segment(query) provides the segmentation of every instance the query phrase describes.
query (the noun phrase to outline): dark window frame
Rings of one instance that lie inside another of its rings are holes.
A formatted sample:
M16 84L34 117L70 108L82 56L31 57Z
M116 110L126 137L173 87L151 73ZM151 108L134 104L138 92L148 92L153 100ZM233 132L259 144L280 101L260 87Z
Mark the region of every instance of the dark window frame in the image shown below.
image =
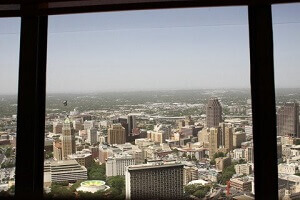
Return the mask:
M0 4L0 17L21 17L21 33L19 67L18 112L17 121L17 134L16 181L15 195L16 199L24 199L24 197L32 199L43 199L43 193L44 136L45 114L47 39L47 31L48 15L59 14L97 12L131 10L174 8L183 8L217 6L248 6L250 53L250 71L253 125L255 179L255 199L278 199L278 189L276 123L273 46L272 19L271 5L277 3L287 3L300 2L300 0L123 0L117 0L112 3L110 1L86 0L77 1L73 0L3 0Z

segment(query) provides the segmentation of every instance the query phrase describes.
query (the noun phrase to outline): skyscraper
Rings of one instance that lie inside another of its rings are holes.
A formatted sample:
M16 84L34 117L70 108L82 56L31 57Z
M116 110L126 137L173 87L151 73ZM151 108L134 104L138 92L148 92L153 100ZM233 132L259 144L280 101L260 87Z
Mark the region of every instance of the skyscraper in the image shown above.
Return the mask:
M128 122L128 134L131 134L132 133L132 129L136 128L136 116L134 115L128 115L127 124Z
M124 144L126 142L126 138L125 129L121 124L113 124L108 130L108 143L111 144Z
M125 174L126 190L126 199L181 199L183 196L183 164L173 163L175 164L145 165L136 165L128 166Z
M220 146L223 148L225 148L226 152L231 151L233 148L233 129L232 124L228 123L220 123L221 130L220 139Z
M280 107L277 113L277 134L278 136L282 136L286 135L296 137L300 137L299 124L299 104L296 102L289 102L284 105L285 106Z
M66 118L63 124L62 133L62 159L64 160L68 159L67 156L72 154L76 152L75 139L75 135L73 127L71 125L70 119L68 118Z
M221 129L218 127L214 127L216 128L210 128L209 131L210 132L209 135L209 157L212 158L213 158L214 154L218 152L218 149L220 145L220 139Z
M93 144L97 143L97 129L95 128L91 128L87 130L87 142L92 145L95 145Z
M216 127L219 126L219 123L222 122L222 108L220 103L218 99L216 98L211 98L208 102L206 109L206 124L208 128L212 127Z

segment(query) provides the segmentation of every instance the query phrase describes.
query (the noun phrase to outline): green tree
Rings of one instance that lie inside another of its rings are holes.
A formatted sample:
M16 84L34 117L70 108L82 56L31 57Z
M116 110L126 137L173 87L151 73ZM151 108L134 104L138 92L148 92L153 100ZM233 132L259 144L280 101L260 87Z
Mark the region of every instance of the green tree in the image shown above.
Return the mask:
M53 158L53 152L47 152L45 156L45 159Z
M88 169L88 179L91 180L105 180L106 176L105 175L106 171L105 170L105 164L100 165L96 163L93 163Z
M225 157L226 155L222 152L216 152L213 157L213 158L210 162L211 165L215 165L216 163L215 164L215 159L221 157Z
M125 180L124 176L111 176L113 177L109 177L107 180L107 184L112 188L114 188L118 190L120 194L121 192L122 194L122 190L125 188Z
M81 182L83 182L83 180L78 180L70 187L70 191L73 192L75 192L78 187L80 186Z
M51 197L55 199L70 199L75 197L75 194L71 191L69 190L67 186L58 185L54 184L55 185L51 185L51 191L49 195L49 197Z
M205 185L199 184L193 184L189 185L186 185L184 188L185 193L189 195L193 195L200 198L206 197L205 196L209 191L211 186L207 185L203 186Z
M224 169L222 173L218 175L217 180L218 178L218 182L224 185L226 184L229 179L230 181L230 179L235 173L234 164L231 165Z
M5 156L8 158L12 156L13 154L13 150L10 146L9 148L7 148L5 152Z
M207 191L202 189L203 190L197 190L193 195L199 198L201 198L205 197L205 196L207 193Z

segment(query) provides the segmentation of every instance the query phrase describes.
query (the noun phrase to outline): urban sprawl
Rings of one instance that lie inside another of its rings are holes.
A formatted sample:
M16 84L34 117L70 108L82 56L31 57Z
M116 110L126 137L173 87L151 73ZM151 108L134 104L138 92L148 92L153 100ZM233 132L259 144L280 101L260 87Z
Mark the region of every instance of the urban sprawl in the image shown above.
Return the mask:
M102 100L101 106L97 106L99 96L83 95L64 97L52 95L47 105L45 126L44 173L44 183L45 195L49 197L81 198L98 197L105 199L216 199L254 199L254 178L255 168L254 164L251 99L249 91L231 91L207 91L201 100L190 97L184 92L161 92L157 95L149 93L153 99L141 98L139 94L131 93L139 97L130 97L131 92L118 98L109 95ZM278 191L279 199L300 199L300 157L299 94L287 93L277 102L277 129ZM16 105L4 96L0 98L5 114L0 115L0 195L13 195L15 180L16 134L17 115L15 111ZM10 105L13 111L6 110Z

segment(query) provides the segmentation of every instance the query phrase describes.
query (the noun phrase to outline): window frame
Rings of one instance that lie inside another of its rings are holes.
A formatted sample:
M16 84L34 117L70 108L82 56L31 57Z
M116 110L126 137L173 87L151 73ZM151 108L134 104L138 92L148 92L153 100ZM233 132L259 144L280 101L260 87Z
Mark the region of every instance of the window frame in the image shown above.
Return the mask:
M274 75L273 41L272 24L272 14L271 5L277 3L287 3L300 2L300 0L203 0L117 0L113 4L109 1L89 0L74 1L68 0L22 0L4 0L0 5L0 17L21 17L21 33L19 67L19 81L17 127L16 185L15 194L17 199L24 197L42 199L43 195L44 137L45 114L47 41L47 33L48 15L59 14L96 12L153 9L202 7L215 6L248 6L250 54L250 71L253 124L253 130L255 177L255 199L278 199L277 147L276 134L276 121ZM55 4L60 6L51 6Z

